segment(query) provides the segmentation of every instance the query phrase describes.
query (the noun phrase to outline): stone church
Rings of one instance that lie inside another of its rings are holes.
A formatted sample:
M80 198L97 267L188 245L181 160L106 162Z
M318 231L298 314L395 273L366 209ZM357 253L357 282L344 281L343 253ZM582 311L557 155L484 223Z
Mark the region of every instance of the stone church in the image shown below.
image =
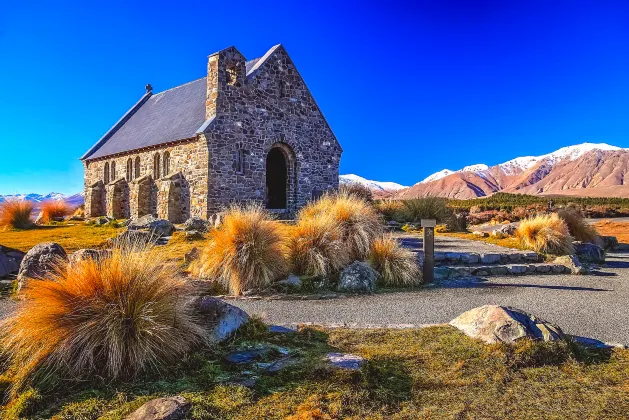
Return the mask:
M289 217L310 200L329 190L337 188L341 147L301 76L282 45L276 45L261 57L248 61L235 47L229 47L208 57L207 76L154 95L151 85L146 85L146 93L82 158L85 174L85 210L88 217L107 215L117 218L135 218L150 214L179 224L191 216L210 217L232 203L257 202L274 212L283 213Z

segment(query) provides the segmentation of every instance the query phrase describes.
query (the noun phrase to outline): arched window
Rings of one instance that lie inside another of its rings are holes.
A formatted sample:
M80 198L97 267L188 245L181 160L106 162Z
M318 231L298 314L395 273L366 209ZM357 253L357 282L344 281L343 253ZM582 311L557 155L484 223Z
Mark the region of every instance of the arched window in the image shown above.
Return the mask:
M153 167L153 175L155 179L157 179L161 178L160 173L160 157L159 153L156 153L154 156Z
M111 164L111 180L112 182L116 180L116 165L115 161L112 161Z
M106 162L104 166L104 183L107 184L109 183L110 179L110 174L109 170L110 170L108 161Z
M140 177L141 170L140 172L140 158L138 155L135 160L135 176L134 174L135 179L136 179Z
M133 178L133 162L131 158L129 158L127 162L126 175L126 177L127 181L131 181Z
M170 174L170 155L168 151L164 153L163 160L163 176L166 176Z

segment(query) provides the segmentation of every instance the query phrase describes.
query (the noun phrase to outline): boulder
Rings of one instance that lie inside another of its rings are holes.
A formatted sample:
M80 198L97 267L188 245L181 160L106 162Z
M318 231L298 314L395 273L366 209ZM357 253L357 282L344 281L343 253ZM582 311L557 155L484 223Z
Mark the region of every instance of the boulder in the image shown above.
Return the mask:
M277 284L291 287L296 288L298 289L302 287L302 281L300 277L294 274L289 274L289 276L285 279L278 281Z
M159 240L159 235L150 231L137 231L129 230L119 234L119 235L112 240L113 246L123 246L123 247L132 245L143 246L157 243L158 238Z
M176 420L185 419L192 405L182 396L174 396L154 399L144 404L131 414L124 419L128 420Z
M484 253L486 254L481 254L481 263L484 264L493 264L500 263L501 259L501 255L500 254L488 253Z
M338 286L338 290L343 292L358 293L370 293L374 291L380 274L365 262L355 261L344 269L341 275Z
M601 236L600 238L602 243L602 247L607 251L611 250L615 250L619 245L619 243L616 237L614 236Z
M107 216L101 216L94 219L94 224L99 226L107 224L115 220L114 218Z
M587 269L583 266L581 264L578 257L575 255L567 255L561 256L556 258L553 262L554 264L558 264L563 266L567 268L572 274L583 274L587 273Z
M512 236L514 235L516 231L516 227L514 225L510 224L506 224L492 231L492 236L499 238L503 238L507 237Z
M132 231L137 230L147 230L154 233L159 236L171 236L175 229L173 224L169 221L165 219L158 219L151 215L146 215L137 219L131 220L127 226L128 230Z
M201 231L193 230L189 230L184 232L185 236L187 240L200 240L204 239L204 235Z
M59 263L67 262L68 258L64 249L57 243L49 242L51 243L41 243L32 248L25 256L21 263L18 275L18 291L23 287L26 279L31 278L40 278L44 276L53 269Z
M75 263L81 261L89 259L94 259L92 260L100 261L105 259L111 256L111 250L89 249L81 249L76 251L70 255L69 260L71 263Z
M197 216L193 216L184 222L183 227L184 231L196 231L204 233L209 230L209 222Z
M7 256L0 248L0 279L1 279L11 274L17 273L19 270L19 266L17 262L14 258Z
M469 310L448 323L471 337L482 340L486 343L494 343L498 342L511 343L523 338L527 338L546 341L553 341L566 338L560 328L519 309L504 306L492 305L486 305Z
M580 261L584 262L597 263L605 263L605 253L603 249L598 245L590 243L584 243L576 241L573 243L575 250L575 252L578 257Z
M223 341L231 335L239 328L249 321L249 315L241 309L227 303L222 300L209 296L198 297L193 306L196 312L200 317L207 328L209 333L207 338L209 342L214 343Z

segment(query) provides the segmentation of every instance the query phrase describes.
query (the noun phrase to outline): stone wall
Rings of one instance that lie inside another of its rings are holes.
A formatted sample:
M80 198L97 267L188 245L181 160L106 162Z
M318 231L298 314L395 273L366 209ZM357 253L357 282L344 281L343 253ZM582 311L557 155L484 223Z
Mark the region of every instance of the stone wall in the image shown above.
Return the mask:
M209 211L218 211L230 202L247 201L257 201L266 205L266 158L272 147L281 147L287 156L288 170L287 190L288 211L292 213L312 198L327 190L338 188L338 170L342 151L340 146L304 82L284 49L280 45L257 71L254 77L245 78L243 74L237 74L235 84L228 83L231 73L226 70L244 71L244 58L234 49L228 49L209 58L208 92L219 97L208 98L208 102L216 109L215 118L206 135L210 152ZM244 171L238 172L238 153L244 153ZM220 83L219 88L214 88L211 83Z
M151 214L158 215L160 207L167 208L168 194L158 194L163 185L172 182L171 177L176 174L179 178L178 185L185 186L185 190L180 194L179 215L173 215L173 219L180 220L191 215L203 217L207 217L208 161L208 149L204 137L137 152L132 152L113 157L84 162L85 175L86 215L92 217L106 214L116 218L122 213L126 217L137 217L145 214L148 208ZM105 166L112 167L112 162L115 162L116 172L116 180L103 187L102 205L91 204L99 198L98 182L105 182ZM121 199L123 210L117 212L118 216L113 215L118 195L114 194L114 184L118 185L118 190L124 190L127 198ZM160 178L154 179L154 160L157 153L160 157ZM167 152L169 156L169 174L163 177L164 157ZM129 159L131 159L131 173L127 173Z

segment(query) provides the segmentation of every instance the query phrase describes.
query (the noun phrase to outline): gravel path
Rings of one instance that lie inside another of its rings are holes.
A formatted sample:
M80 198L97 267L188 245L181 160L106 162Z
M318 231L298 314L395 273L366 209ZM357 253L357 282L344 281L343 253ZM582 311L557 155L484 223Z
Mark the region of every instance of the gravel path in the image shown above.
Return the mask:
M607 265L596 274L584 276L563 275L511 277L492 277L488 280L459 281L411 292L394 292L363 296L324 300L291 301L287 300L238 300L230 302L253 314L261 315L267 321L275 324L294 325L300 323L346 324L352 326L394 325L405 324L423 325L448 322L459 314L471 308L487 304L497 304L514 306L528 311L557 324L570 334L594 338L608 342L617 342L629 345L629 254L609 254Z
M500 246L480 241L475 241L446 236L435 236L435 252L464 252L487 253L512 253L523 252L520 250ZM400 240L403 245L408 248L421 253L423 248L423 239L421 234L396 233L393 236Z

